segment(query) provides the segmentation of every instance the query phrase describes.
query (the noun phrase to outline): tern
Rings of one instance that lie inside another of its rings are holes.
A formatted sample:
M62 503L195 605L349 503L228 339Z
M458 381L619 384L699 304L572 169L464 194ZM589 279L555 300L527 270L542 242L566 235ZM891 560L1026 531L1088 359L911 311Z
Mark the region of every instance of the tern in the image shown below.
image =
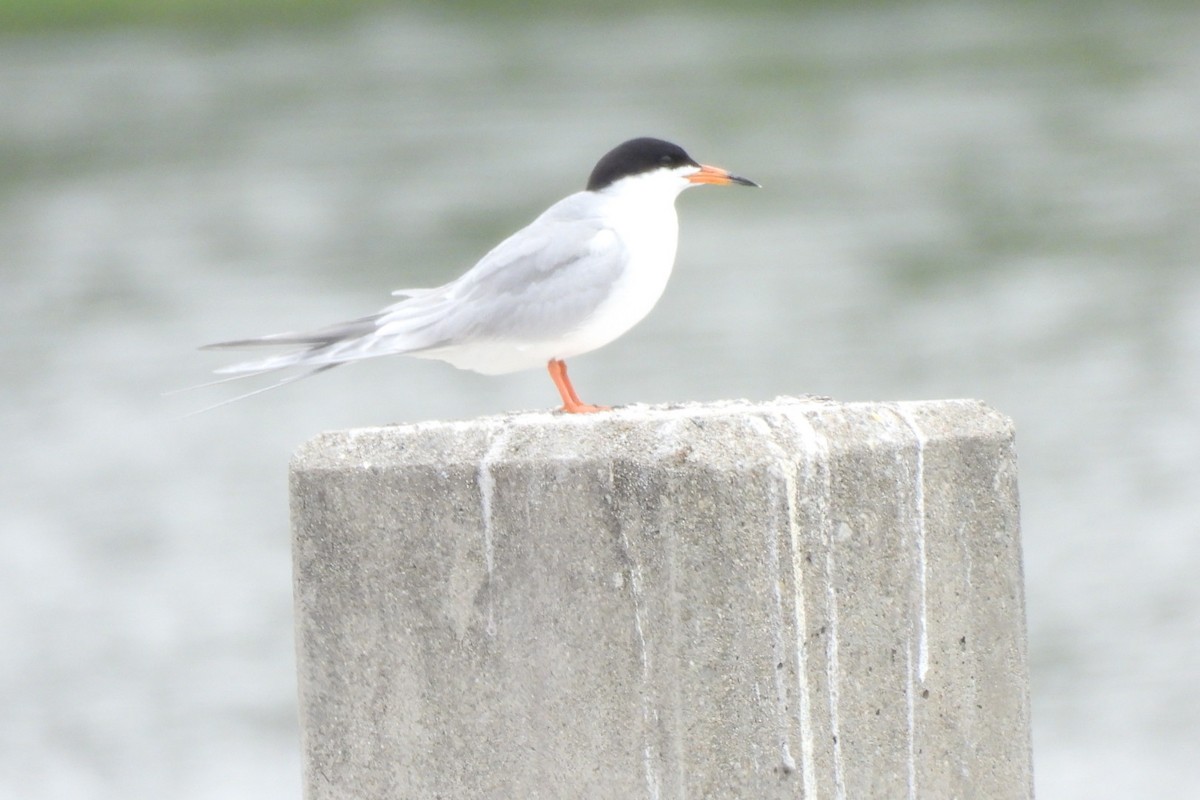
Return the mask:
M290 347L287 352L218 369L229 380L296 368L301 371L265 387L225 401L232 402L350 362L396 354L435 359L484 374L502 374L545 365L561 397L564 413L589 413L608 409L582 402L568 378L565 360L601 347L623 335L650 312L663 293L675 261L679 229L674 201L684 189L705 184L757 186L756 182L695 161L681 146L646 136L626 141L603 156L595 165L584 190L565 197L494 248L462 276L438 288L397 290L392 295L404 298L372 315L305 332L283 333L206 345L203 349Z

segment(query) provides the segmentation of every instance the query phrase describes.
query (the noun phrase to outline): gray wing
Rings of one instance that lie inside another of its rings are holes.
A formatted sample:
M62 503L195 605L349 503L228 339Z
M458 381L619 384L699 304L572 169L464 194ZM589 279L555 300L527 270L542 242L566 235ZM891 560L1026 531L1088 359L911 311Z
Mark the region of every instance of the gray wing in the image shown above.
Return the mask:
M481 340L538 341L570 331L586 320L607 297L613 284L621 277L628 257L623 242L595 216L585 216L587 199L574 194L554 206L528 226L499 244L461 278L439 289L416 295L384 310L377 322L379 338L419 335L423 341L418 349L429 349Z

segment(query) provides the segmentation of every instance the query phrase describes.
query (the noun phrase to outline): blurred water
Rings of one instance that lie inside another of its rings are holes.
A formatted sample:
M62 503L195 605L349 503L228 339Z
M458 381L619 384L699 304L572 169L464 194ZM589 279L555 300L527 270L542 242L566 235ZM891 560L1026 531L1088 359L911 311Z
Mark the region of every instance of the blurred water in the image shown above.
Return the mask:
M487 378L407 359L360 365L182 423L172 416L226 395L159 398L160 390L198 382L221 359L192 352L197 343L342 319L376 310L392 288L445 281L552 201L581 186L595 158L624 137L657 134L764 184L762 192L700 190L681 197L682 238L677 274L654 315L620 342L571 364L584 397L609 404L819 392L847 400L979 396L1015 418L1018 428L1034 692L1036 776L1041 797L1183 797L1200 791L1195 742L1200 741L1200 466L1200 46L1200 10L1191 4L1156 6L940 3L893 10L876 7L745 13L698 12L588 19L459 17L393 12L319 30L260 31L231 38L147 30L3 39L0 49L0 361L3 365L0 537L0 798L298 798L285 462L298 443L321 429L554 406L556 395L543 373Z

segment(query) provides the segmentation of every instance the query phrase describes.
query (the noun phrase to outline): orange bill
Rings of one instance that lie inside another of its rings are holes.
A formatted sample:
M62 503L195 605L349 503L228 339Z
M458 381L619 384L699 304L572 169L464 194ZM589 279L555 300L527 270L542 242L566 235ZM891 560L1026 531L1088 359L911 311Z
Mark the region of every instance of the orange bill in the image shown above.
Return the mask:
M702 184L727 185L735 184L756 187L760 186L751 180L730 174L727 170L718 167L707 165L701 165L699 171L688 176L687 180L693 183Z

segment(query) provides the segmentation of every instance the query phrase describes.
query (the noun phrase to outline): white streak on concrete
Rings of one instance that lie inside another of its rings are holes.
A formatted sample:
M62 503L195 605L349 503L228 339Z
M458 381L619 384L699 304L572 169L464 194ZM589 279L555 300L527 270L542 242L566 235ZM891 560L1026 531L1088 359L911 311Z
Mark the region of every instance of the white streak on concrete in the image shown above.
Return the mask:
M797 689L796 713L798 720L801 753L800 766L804 798L817 798L816 760L807 659L808 629L805 599L803 566L803 545L797 509L797 466L787 455L788 450L769 438L773 448L777 449L783 471L791 561L792 596L791 600L795 640L795 662ZM810 425L802 418L798 425L789 414L782 414L779 419L786 423L789 430L803 439L806 454L811 454L819 445ZM782 639L782 611L781 582L776 581L776 591L780 617L780 638ZM775 558L774 570L778 570L778 542L774 538ZM781 639L779 658L783 657ZM804 482L808 490L808 474ZM784 754L790 757L790 749Z
M929 663L927 624L926 555L926 519L924 489L924 454L927 438L915 421L902 404L891 406L913 434L916 442L915 487L915 498L917 574L919 597L919 612L917 616L918 634L918 675L921 683L925 682Z
M840 671L838 645L839 638L837 597L834 584L835 565L834 560L834 547L832 543L827 549L826 564L828 577L827 588L827 601L829 612L829 624L827 634L827 651L830 719L831 735L833 739L833 757L835 776L835 788L837 800L845 800L846 792L841 753L839 710L839 695Z
M769 540L768 544L769 568L774 578L773 585L775 605L773 611L773 670L777 702L780 756L783 768L789 772L795 771L797 766L790 748L788 716L788 691L784 676L785 649L784 644L782 584L780 572L780 557L778 547L778 532L772 528L767 533ZM794 484L794 479L785 478L785 486L789 487ZM802 678L799 682L803 695L807 684ZM802 632L798 637L798 646L803 647ZM776 494L779 490L777 485L772 487L772 492ZM811 769L810 762L805 758L805 766Z
M779 755L783 769L788 772L795 772L797 764L791 750L789 731L789 697L782 667L785 659L781 562L779 548L779 531L773 526L768 526L765 532L769 574L773 576L773 589L774 605L771 611L772 651L771 669L775 688ZM770 424L762 417L751 417L748 422L763 435L768 448L776 458L769 484L772 519L779 519L783 506L787 504L789 523L795 525L795 515L791 508L795 475L795 467L786 456L784 449L774 440L774 432ZM781 483L787 496L781 499ZM789 539L794 539L794 532L789 531ZM801 646L803 636L798 634Z
M486 594L487 600L487 612L486 631L488 636L495 636L497 631L493 601L494 587L493 501L495 490L495 482L493 472L494 464L502 458L507 447L509 436L509 430L499 426L493 433L487 451L479 463L477 474L477 484L480 494L484 559L487 578Z
M807 658L808 642L802 560L799 551L799 539L797 527L793 521L792 531L793 539L793 569L795 585L793 604L795 629L797 638L796 665L799 694L798 712L801 736L802 756L802 775L805 798L817 798L817 788L815 768L816 757L815 752ZM794 500L788 510L794 514ZM789 490L793 498L796 492L793 488Z
M786 484L789 532L791 544L793 591L792 601L796 642L796 662L798 693L798 712L801 740L803 797L817 799L815 765L815 753L807 663L807 646L808 642L803 570L802 543L796 509L797 489L796 469L793 463L785 476Z
M806 497L816 504L815 517L827 527L826 534L829 541L826 551L826 600L828 623L825 637L829 712L835 799L846 800L846 791L841 751L839 694L840 676L838 645L838 611L835 581L833 522L830 506L832 483L828 467L829 453L827 440L813 426L809 418L799 408L788 415L805 445L806 456L804 482ZM798 636L802 638L797 649L798 669L803 677L807 675L807 623L805 618L802 567L799 541L794 540L797 604L796 608ZM805 684L802 713L808 718L801 723L807 734L805 761L808 766L805 776L805 798L816 797L816 784L812 737L811 714L807 688ZM793 491L793 504L797 497Z
M643 720L643 747L642 756L647 795L652 800L659 800L661 782L657 771L652 740L658 716L652 700L651 673L651 658L645 637L642 615L643 596L642 591L642 576L638 561L631 547L624 527L618 523L621 543L630 572L630 583L634 614L634 625L638 643L642 673L641 708ZM609 471L610 495L616 490L611 465Z
M906 640L905 654L907 681L906 701L907 705L907 796L910 800L914 800L917 796L915 737L915 691L913 671L911 640Z

